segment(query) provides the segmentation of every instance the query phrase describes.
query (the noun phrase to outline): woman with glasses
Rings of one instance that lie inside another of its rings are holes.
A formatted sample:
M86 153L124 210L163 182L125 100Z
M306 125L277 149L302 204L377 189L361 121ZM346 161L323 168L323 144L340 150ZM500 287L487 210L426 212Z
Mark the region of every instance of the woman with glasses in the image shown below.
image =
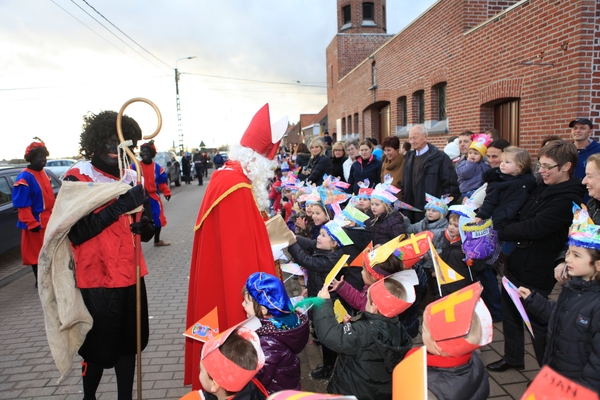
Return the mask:
M579 180L572 176L577 162L577 151L574 145L563 140L556 140L548 143L540 150L538 157L540 175L542 179L530 195L520 213L518 222L508 224L498 231L498 240L515 242L515 248L508 258L506 272L507 278L517 287L522 286L537 292L547 298L555 285L554 274L555 261L564 246L572 219L572 204L580 202L585 191ZM487 365L488 370L501 372L511 369L524 369L524 328L522 318L506 290L502 288L502 304L504 344L504 356L499 360ZM540 366L544 356L547 328L547 322L534 314L529 315L534 335L532 342Z
M346 182L344 175L343 165L347 158L345 151L343 142L335 142L332 147L332 162L333 166L332 175L339 178L343 181Z

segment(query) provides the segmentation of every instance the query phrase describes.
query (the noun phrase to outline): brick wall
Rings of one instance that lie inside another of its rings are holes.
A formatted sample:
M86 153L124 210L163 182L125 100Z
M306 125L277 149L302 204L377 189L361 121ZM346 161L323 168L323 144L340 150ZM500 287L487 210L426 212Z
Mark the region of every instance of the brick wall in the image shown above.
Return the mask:
M569 138L568 122L578 116L591 116L597 132L600 121L600 32L600 6L593 0L535 0L523 1L441 0L391 40L377 49L368 60L364 58L350 74L346 65L352 65L361 54L370 53L371 48L362 51L361 47L367 42L363 36L358 40L352 35L337 35L327 49L327 64L336 76L327 79L334 84L328 90L329 131L335 130L335 119L357 112L364 121L359 121L361 138L377 134L365 113L373 104L390 103L392 131L405 123L398 121L398 99L406 95L408 123L415 121L416 110L412 95L419 90L424 90L426 121L437 120L436 84L446 82L446 108L451 136L465 130L479 132L494 126L494 106L510 98L520 98L519 145L536 154L543 136L554 133ZM371 90L371 61L377 64L377 90ZM483 21L513 5L512 9L480 26L472 25ZM431 138L445 145L446 136Z
M343 33L361 34L364 33L370 34L377 33L386 33L385 18L383 11L386 5L386 0L370 0L374 5L374 17L373 21L375 25L373 26L367 24L363 24L363 11L362 6L363 0L338 0L337 5L337 10L338 32L342 32L342 27L344 26L343 9L346 5L351 7L351 26L343 30Z

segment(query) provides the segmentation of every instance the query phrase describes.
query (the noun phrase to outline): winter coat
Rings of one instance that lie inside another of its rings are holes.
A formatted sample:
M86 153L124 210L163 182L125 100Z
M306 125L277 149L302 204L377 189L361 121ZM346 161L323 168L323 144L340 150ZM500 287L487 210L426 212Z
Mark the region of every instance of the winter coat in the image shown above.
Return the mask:
M583 179L585 176L585 169L587 164L587 160L589 156L594 155L592 154L600 153L600 144L591 138L587 147L578 151L578 160L575 169L574 176Z
M527 311L534 314L539 318L549 323L543 365L547 365L562 375L595 391L600 393L600 285L596 280L588 281L577 279L565 283L556 303L535 292L523 301Z
M555 286L554 273L554 262L566 242L569 227L572 221L572 203L580 200L585 190L578 178L572 178L567 181L550 186L541 182L530 195L519 215L519 221L505 226L497 232L499 240L515 242L515 248L508 260L507 266L510 280L517 286L523 285L550 291Z
M484 181L482 175L486 171L490 169L490 165L482 161L480 162L474 162L467 160L463 160L458 163L456 167L456 172L458 180L460 192L464 194L465 193L475 190L482 185Z
M341 248L337 247L333 250L321 250L316 248L316 240L312 240L297 236L297 242L290 246L288 250L293 259L297 263L308 271L308 277L307 288L309 297L315 297L322 288L327 275L339 260L343 253Z
M234 394L229 400L265 400L267 397L265 389L256 378L253 378L242 390ZM212 393L203 391L203 393L197 397L185 397L185 400L218 400L218 397Z
M346 161L347 157L343 156L345 157L338 158L334 157L331 159L332 163L332 170L331 175L335 177L339 177L342 181L346 182L344 175L343 167L343 163Z
M488 183L485 198L477 213L477 217L484 219L492 219L494 228L499 229L508 223L515 222L518 214L536 185L535 178L532 173L527 173L516 176L509 175L501 173L499 168L494 168L483 173L483 179Z
M325 174L332 175L333 165L330 158L325 155L320 155L316 157L311 157L305 169L303 169L303 173L306 172L306 176L305 181L309 181L317 186L321 185L323 182L323 175Z
M308 341L310 332L308 319L306 315L297 313L302 324L292 329L282 330L275 327L270 319L261 319L262 326L257 330L262 349L265 355L265 364L255 377L260 381L267 390L269 394L283 390L300 390L300 383L301 373L300 360L297 355L303 350Z
M356 257L362 257L362 252L369 244L371 240L371 233L363 227L357 227L344 227L343 229L347 234L354 244L342 248L343 254L346 254L350 256L348 262L352 263ZM362 290L364 283L362 276L362 267L349 267L343 268L336 278L339 280L343 275L344 281L351 287L357 290ZM353 315L353 309L356 313L360 310L344 299L340 299L342 303L349 313Z
M381 161L377 160L373 155L365 162L360 155L352 165L349 176L348 182L350 185L347 192L353 194L358 194L359 189L358 182L364 181L365 179L369 179L370 187L372 187L381 182L381 168L382 166Z
M390 213L381 215L378 217L371 218L365 222L367 228L371 233L373 245L383 244L407 231L403 223L404 217L401 213L395 210Z
M295 160L295 164L296 168L300 167L304 167L308 165L309 162L311 157L310 153L298 153Z
M387 157L382 161L381 177L381 181L384 181L385 176L389 174L393 178L392 185L400 189L402 183L405 159L403 154L399 153L392 161L388 160ZM402 192L401 191L396 195L400 200L402 197Z
M428 391L432 393L438 400L486 400L490 394L490 390L489 379L482 362L476 352L472 352L470 360L465 364L456 367L446 368L427 366L427 383Z
M342 299L354 309L358 311L364 311L368 300L367 295L369 285L363 285L361 292L349 284L343 281L337 289L336 292L339 296Z
M448 220L444 217L440 217L440 219L435 221L429 221L426 217L414 224L410 224L410 220L405 216L403 223L406 229L406 234L417 234L424 231L431 231L434 235L432 242L438 254L441 252L442 246L442 237L448 225ZM432 268L433 264L431 259L427 258L423 264L423 268Z
M428 146L429 150L420 157L426 157L422 164L417 177L417 181L413 183L413 167L416 153L413 149L405 155L405 160L402 186L403 200L404 201L419 209L424 209L424 205L426 204L425 195L427 193L439 198L444 194L448 194L458 200L460 193L457 180L456 171L449 157L429 142Z
M446 284L441 286L443 296L444 296L457 291L473 283L469 269L464 261L465 255L462 249L462 243L459 236L454 240L450 240L446 232L441 235L441 249L440 258L459 274L465 278L453 283Z
M314 318L313 322L317 334L323 345L339 354L327 391L331 393L354 395L360 400L367 399L380 400L391 399L392 379L392 372L394 368L404 357L406 353L412 346L412 341L399 321L398 317L388 318L382 315L363 312L346 324L338 324L334 315L332 301L327 299L323 306L314 310Z

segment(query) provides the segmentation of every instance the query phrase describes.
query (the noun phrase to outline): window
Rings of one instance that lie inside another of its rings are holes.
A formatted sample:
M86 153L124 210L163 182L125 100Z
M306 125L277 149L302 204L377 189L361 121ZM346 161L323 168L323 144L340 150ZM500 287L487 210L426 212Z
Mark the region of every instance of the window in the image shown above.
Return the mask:
M377 87L377 74L376 63L377 62L373 61L372 66L372 89L376 89Z
M11 194L11 189L6 178L4 177L0 177L0 204L10 203L12 199Z
M442 83L444 84L440 84L437 88L438 100L438 121L441 121L446 119L447 118L446 111L446 83Z
M343 21L343 23L344 25L352 23L351 22L351 6L349 5L342 7Z
M363 21L374 21L374 3L372 2L364 2L362 6L363 6Z
M354 116L354 126L353 133L357 133L359 132L358 123L358 113L355 113Z
M346 135L347 131L346 130L346 119L344 118L342 118L341 126L342 128L342 135Z
M420 90L413 94L412 107L412 119L413 123L417 123L420 124L424 123L425 119L424 106L425 105L424 100L424 90Z
M405 96L398 98L397 109L397 126L406 126L407 124L407 109L406 96Z
M353 129L352 121L352 117L350 114L347 118L348 127L347 130L348 134L350 134L354 133L352 127Z

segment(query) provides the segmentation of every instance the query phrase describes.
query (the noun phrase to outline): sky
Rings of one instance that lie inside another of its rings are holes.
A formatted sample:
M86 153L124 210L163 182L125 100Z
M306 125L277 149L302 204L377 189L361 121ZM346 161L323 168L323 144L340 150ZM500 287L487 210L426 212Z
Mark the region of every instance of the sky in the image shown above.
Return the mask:
M291 123L297 123L300 114L317 113L326 105L326 81L325 50L337 32L336 1L332 0L58 0L0 0L0 116L2 121L0 148L0 159L20 158L35 135L44 140L52 158L76 157L84 114L119 109L126 101L135 97L144 97L155 103L162 114L162 130L155 139L159 152L179 143L174 67L180 71L179 91L184 145L192 149L203 141L209 147L238 143L251 118L265 103L269 103L272 122L287 115ZM387 34L395 34L425 11L436 0L387 0ZM135 102L124 112L138 121L145 136L157 128L157 116L150 106Z

